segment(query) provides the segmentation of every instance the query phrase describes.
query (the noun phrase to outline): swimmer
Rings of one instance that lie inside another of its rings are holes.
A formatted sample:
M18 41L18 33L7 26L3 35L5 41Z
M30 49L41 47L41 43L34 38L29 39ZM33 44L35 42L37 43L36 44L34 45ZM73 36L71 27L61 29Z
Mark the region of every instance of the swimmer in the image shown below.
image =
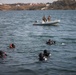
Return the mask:
M10 44L9 48L15 48L15 45L14 44Z
M43 56L45 57L49 57L51 54L46 50L43 51Z
M42 61L44 60L44 57L42 53L39 53L39 60Z
M0 50L0 58L4 58L8 55L6 53Z
M50 39L46 42L47 45L51 45L56 43L56 42Z

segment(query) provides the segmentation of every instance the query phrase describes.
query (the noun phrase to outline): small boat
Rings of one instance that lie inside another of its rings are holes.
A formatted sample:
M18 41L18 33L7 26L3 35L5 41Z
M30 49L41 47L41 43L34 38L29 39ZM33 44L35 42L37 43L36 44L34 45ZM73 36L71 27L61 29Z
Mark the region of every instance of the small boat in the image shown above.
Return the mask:
M37 26L35 25L44 26L52 26L50 25L54 26L52 25L58 25L56 24L60 22L60 20L54 20L56 21L44 22L39 22L41 23L35 22L33 25Z

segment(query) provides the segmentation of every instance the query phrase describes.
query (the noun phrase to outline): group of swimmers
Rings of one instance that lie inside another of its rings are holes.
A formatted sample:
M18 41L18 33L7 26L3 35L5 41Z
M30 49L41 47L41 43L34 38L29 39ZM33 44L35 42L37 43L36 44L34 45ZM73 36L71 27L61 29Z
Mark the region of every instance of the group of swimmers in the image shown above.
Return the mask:
M51 55L49 51L47 50L42 51L44 52L39 53L39 61L41 61L45 60L45 62L50 55ZM46 42L47 45L52 45L56 43L57 42L50 39L47 41Z
M42 23L50 22L51 20L51 16L49 15L46 19L45 14L42 19Z
M1 59L6 58L7 55L4 51L0 50L0 58L3 58ZM15 48L15 45L13 43L9 45L10 50L11 49Z
M44 50L43 53L39 53L39 61L41 61L45 60L45 62L50 55L51 55L50 52L49 52L46 50Z
M38 55L39 59L39 61L47 60L47 58L51 55L49 51L48 53L48 50L44 50L43 53L39 53L39 57ZM0 58L4 58L8 55L6 53L1 50L0 51ZM49 45L55 44L56 42L50 39L47 41L46 40L46 44ZM11 49L15 48L15 45L13 43L9 45L10 50Z

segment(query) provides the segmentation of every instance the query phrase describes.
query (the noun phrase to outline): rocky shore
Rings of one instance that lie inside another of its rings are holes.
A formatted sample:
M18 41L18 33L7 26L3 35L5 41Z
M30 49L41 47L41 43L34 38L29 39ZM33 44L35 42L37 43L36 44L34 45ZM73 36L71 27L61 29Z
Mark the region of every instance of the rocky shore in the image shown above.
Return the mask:
M9 4L0 4L0 10L76 10L76 0L57 0L59 1L55 1L52 3L25 3L27 4L23 3Z

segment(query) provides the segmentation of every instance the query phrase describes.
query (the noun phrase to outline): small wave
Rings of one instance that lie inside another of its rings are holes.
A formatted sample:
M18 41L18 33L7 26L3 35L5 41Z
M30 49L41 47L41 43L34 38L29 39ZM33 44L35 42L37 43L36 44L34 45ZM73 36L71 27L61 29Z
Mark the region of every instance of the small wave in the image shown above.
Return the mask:
M63 43L67 43L68 42L67 41L71 43L76 43L76 38L61 38L66 41L66 42Z
M76 40L76 38L63 38L61 39L70 40Z
M76 60L76 57L72 57L69 59L73 60Z
M68 72L76 72L76 70L65 69L59 68L61 69L55 68L50 68L53 70L63 71Z
M29 37L51 37L49 38L58 37L56 36L51 36L39 35L32 35Z
M7 73L15 73L21 75L25 73L25 75L37 75L36 72L30 69L26 69L20 68L18 69L15 70L17 71L10 71Z

